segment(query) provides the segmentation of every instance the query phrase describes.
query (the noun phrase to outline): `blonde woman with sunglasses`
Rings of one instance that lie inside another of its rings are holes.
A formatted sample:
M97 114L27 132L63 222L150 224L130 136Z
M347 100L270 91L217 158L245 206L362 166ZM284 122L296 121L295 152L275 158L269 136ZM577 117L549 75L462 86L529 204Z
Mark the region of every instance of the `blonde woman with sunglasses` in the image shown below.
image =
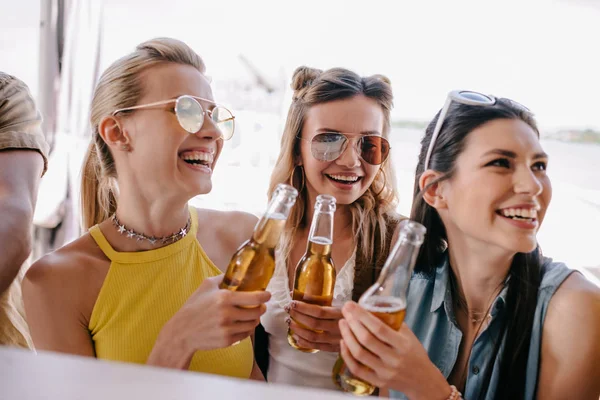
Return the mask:
M80 238L36 262L27 274L23 287L27 315L36 348L105 359L138 363L246 378L263 379L254 361L250 337L270 296L267 292L237 293L218 289L219 277L237 247L251 235L256 217L243 213L197 209L188 206L188 201L196 195L208 193L212 187L211 177L225 140L233 136L235 119L228 109L215 103L202 59L184 43L173 39L156 39L138 45L134 52L116 61L102 74L94 93L91 112L92 138L82 175L82 201L84 225L89 231Z
M390 111L392 107L392 93L390 82L383 76L361 77L349 70L338 68L323 71L302 66L294 72L292 86L294 93L283 134L280 154L271 177L269 194L281 182L291 183L300 193L288 220L283 239L278 250L276 270L268 288L273 294L267 305L267 311L261 320L266 335L260 337L268 340L257 340L256 352L269 382L334 389L331 372L339 350L340 334L338 322L341 317L341 306L347 301L358 298L375 279L387 255L392 234L399 219L395 211L397 204L396 184L389 157ZM335 214L332 253L337 275L333 305L328 307L292 301L289 290L293 285L295 267L305 251L316 199L321 194L333 195L337 200L337 210ZM289 327L298 346L320 350L314 354L303 353L289 346L287 337Z

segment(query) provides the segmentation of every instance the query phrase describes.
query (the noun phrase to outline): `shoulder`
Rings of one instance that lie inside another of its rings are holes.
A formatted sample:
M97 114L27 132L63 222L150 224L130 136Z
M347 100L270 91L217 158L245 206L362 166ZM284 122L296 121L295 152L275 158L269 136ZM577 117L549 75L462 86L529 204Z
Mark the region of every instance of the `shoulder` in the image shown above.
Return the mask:
M253 214L241 211L224 211L205 209L197 209L199 222L199 227L206 226L210 226L213 231L222 239L234 242L238 244L248 239L251 235L258 220L258 218Z
M562 330L569 330L583 328L597 330L600 335L600 289L578 272L575 272L570 274L558 288L550 300L547 313L546 320L544 324L544 333L557 329Z
M541 365L538 389L542 398L551 393L558 398L592 398L590 394L595 393L595 399L600 388L600 312L600 289L578 273L572 273L560 285L550 300L542 329L541 352Z
M86 293L86 289L96 282L94 278L105 275L109 262L90 236L86 234L63 247L46 255L37 261L28 269L23 282L24 297L39 296L47 298L76 296Z

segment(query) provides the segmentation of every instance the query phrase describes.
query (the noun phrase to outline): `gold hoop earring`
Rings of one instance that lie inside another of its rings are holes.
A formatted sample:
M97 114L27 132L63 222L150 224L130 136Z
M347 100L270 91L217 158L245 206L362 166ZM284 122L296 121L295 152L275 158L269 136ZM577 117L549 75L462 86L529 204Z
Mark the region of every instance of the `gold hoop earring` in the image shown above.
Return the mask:
M303 168L301 165L297 165L296 168L295 166L290 177L290 185L295 187L294 182L295 172L297 168L300 168L301 172L301 184L298 189L298 192L300 192L304 189L305 183L305 176Z
M375 192L375 197L379 197L383 191L384 191L387 184L387 177L383 169L384 168L380 168L375 179L377 179L377 177L379 174L383 174L383 181L382 185L380 189L376 194Z

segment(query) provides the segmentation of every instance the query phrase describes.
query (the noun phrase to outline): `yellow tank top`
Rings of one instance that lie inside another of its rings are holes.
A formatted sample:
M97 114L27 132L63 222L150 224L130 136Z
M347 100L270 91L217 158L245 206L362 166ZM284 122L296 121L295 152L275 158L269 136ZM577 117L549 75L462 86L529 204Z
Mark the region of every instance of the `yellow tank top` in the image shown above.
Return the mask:
M189 234L173 244L154 250L139 252L117 252L110 245L97 225L90 229L90 234L111 262L110 267L91 314L89 326L97 358L142 364L146 362L160 331L165 324L183 305L190 296L206 278L221 274L220 270L213 264L201 247L196 237L198 223L196 209L190 206L191 226ZM251 373L254 360L251 340L247 338L235 346L207 351L197 351L193 357L189 369L195 371L244 378L248 378Z

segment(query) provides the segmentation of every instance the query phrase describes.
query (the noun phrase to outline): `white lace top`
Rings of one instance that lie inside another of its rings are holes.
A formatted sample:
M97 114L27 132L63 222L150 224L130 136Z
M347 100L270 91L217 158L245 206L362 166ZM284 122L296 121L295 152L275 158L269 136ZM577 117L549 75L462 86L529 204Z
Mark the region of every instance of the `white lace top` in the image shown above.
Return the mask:
M337 389L332 380L332 369L339 353L334 353L321 351L313 354L303 352L296 350L289 345L287 339L288 325L284 322L288 315L283 308L292 301L288 280L287 266L281 250L276 249L276 266L274 274L267 289L273 295L267 305L267 311L261 318L261 322L269 336L269 366L267 379L271 383L279 383L320 388ZM340 307L352 298L355 263L355 252L337 274L335 284L333 306Z

